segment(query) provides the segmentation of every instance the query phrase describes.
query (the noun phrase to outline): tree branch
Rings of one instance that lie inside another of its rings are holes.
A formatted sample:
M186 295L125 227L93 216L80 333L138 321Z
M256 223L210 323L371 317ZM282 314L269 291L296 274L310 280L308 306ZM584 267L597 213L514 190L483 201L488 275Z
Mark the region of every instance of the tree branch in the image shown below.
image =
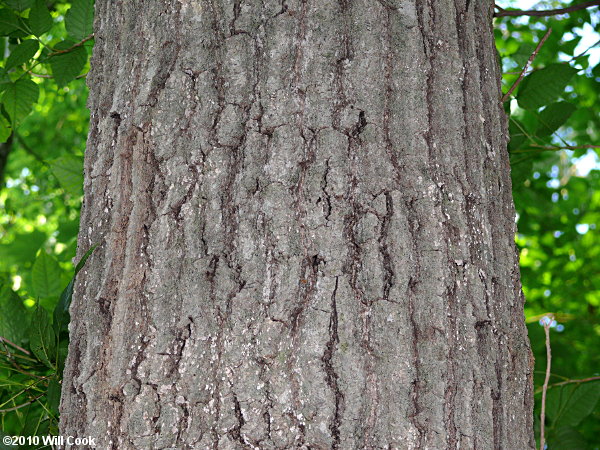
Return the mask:
M0 413L4 413L17 410L24 407L29 405L37 400L43 396L43 394L41 394L29 401L20 405L15 406L15 407L4 409L0 409Z
M590 377L582 379L568 379L564 381L551 384L548 385L548 388L550 388L567 385L570 384L580 384L588 382L599 381L600 381L600 376L592 376L594 377ZM538 388L535 392L537 394L543 391L541 388ZM539 371L535 371L541 373L546 373ZM553 375L556 376L558 375Z
M510 152L514 154L535 152L552 151L573 150L586 149L596 149L600 148L600 145L586 145L572 146L568 145L562 146L544 146L533 143L529 145L533 148L519 149Z
M67 53L83 45L90 40L94 38L94 34L92 33L83 39L79 42L66 49L62 50L55 50L47 56L49 57L47 58L58 55L62 54Z
M19 350L28 355L31 355L31 353L23 348L19 346L7 339L1 336L0 337L0 342L3 342L8 344Z
M540 41L524 66L519 76L507 92L502 96L501 101L503 103L508 100L516 88L520 83L524 77L527 71L543 45L551 33L553 28L549 28L546 33Z
M494 13L494 17L519 16L550 16L554 15L565 14L587 8L598 6L600 6L600 0L594 0L572 5L565 8L546 10L506 10L496 5L497 12Z

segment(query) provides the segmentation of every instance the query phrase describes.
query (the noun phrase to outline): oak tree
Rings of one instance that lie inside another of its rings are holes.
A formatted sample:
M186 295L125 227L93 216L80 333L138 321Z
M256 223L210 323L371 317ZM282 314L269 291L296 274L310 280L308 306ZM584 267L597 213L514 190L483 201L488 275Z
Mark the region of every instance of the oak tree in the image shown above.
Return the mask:
M78 252L100 244L79 275L72 304L71 340L62 391L61 434L95 437L101 448L533 448L532 358L524 323L507 144L507 120L501 103L500 76L492 28L493 2L463 0L425 1L173 0L144 3L96 1L95 46L89 75L91 122L85 160L84 198Z

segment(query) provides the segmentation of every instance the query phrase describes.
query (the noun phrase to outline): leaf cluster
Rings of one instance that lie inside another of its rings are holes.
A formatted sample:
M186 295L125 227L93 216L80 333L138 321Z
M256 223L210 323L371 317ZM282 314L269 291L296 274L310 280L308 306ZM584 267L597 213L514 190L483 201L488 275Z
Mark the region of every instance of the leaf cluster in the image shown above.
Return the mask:
M38 79L52 78L61 88L80 75L88 63L88 52L92 44L93 0L78 0L64 13L60 4L55 5L56 9L51 11L44 0L3 0L0 4L0 45L6 50L2 53L7 54L0 69L0 142L6 142L14 131L29 114L39 98L40 91Z
M68 349L68 329L69 315L68 310L72 297L75 278L96 246L87 251L77 265L67 286L57 298L60 288L61 270L57 261L42 248L39 252L31 273L32 284L38 295L38 301L27 307L27 303L7 284L0 284L0 428L5 435L18 435L22 436L58 434L58 413L63 371Z
M598 161L600 138L600 106L597 101L600 84L597 38L583 46L584 35L600 31L600 18L594 10L583 9L566 15L543 17L506 17L495 21L496 41L503 73L503 90L508 92L545 33L552 30L511 99L504 104L509 117L510 142L509 147L518 230L517 241L521 259L521 275L526 302L525 309L531 342L536 360L535 370L537 437L539 430L541 392L546 366L545 334L539 322L549 312L556 317L552 330L552 373L548 395L546 421L546 440L549 449L577 449L596 448L600 431L600 383L593 381L599 375L600 355L595 349L600 348L600 242L597 229L600 217L600 174ZM540 2L535 9L569 7L569 2ZM581 160L592 161L584 171ZM558 384L587 378L587 382Z

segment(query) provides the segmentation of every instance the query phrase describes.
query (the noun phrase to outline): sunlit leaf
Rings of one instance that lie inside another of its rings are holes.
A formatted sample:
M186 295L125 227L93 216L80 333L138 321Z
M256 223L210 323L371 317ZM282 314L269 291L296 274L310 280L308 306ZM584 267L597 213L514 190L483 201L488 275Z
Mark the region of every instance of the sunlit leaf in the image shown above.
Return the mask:
M549 135L553 133L561 126L565 123L576 109L576 106L567 102L557 102L549 105L540 113L539 118L540 125L536 131L536 135L541 136Z
M523 67L531 56L535 48L534 44L528 43L522 43L517 51L513 54L511 56L517 64L519 68Z
M35 259L36 254L41 245L47 238L46 234L39 230L34 230L29 233L15 233L13 242L5 244L0 244L0 268L6 263L18 265L24 265L28 264Z
M65 155L50 162L51 169L61 185L65 190L73 195L79 196L82 192L83 176L83 159L79 157L71 155Z
M32 278L33 288L37 296L42 298L57 295L60 291L60 280L61 270L56 260L42 249L37 257L32 269Z
M91 34L93 30L94 4L93 0L74 0L71 7L66 15L65 20L66 29L70 36L79 41L85 38Z
M561 96L572 77L577 73L577 70L566 64L552 64L543 69L535 71L526 77L521 84L517 97L518 102L521 107L527 109L536 109L551 103Z
M37 84L30 80L26 79L21 79L13 83L9 84L6 88L2 97L2 101L7 112L13 124L19 122L29 114L33 105L38 100L39 90Z
M30 60L35 55L39 48L39 44L37 40L33 39L29 39L24 41L13 49L10 54L6 61L5 65L5 69L9 69L22 64Z
M10 124L6 118L2 115L0 113L0 143L2 143L6 142L12 133L12 128Z

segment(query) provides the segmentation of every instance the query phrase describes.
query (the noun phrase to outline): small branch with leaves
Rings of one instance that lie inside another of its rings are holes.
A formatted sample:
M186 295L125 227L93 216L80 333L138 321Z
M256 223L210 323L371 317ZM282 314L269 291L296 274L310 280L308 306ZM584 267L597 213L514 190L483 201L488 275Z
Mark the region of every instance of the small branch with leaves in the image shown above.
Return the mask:
M552 28L549 28L545 34L536 47L521 71L519 76L507 92L502 96L501 101L503 103L508 100L514 91L520 83L533 62L535 58L546 41L552 32Z
M585 2L569 6L570 7L547 10L508 10L495 5L496 12L494 13L494 17L507 17L530 16L539 17L566 14L580 10L598 6L600 6L600 0L593 0Z

